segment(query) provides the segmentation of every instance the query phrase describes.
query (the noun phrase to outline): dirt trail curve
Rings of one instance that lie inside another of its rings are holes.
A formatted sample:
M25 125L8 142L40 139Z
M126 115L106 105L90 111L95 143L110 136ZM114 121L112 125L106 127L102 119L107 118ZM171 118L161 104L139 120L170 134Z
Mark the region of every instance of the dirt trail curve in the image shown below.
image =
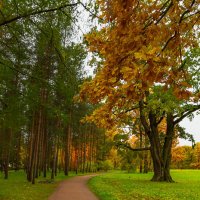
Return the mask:
M98 198L88 189L87 184L88 180L95 175L88 175L86 176L77 176L69 179L62 182L61 183L56 190L49 198L48 200L98 200Z

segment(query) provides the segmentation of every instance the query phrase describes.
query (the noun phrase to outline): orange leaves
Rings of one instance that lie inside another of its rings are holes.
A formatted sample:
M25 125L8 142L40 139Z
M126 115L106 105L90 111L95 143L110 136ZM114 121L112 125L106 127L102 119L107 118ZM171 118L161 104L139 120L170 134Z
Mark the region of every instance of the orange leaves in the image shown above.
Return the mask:
M166 123L166 118L164 118L158 126L158 129L159 133L166 133L167 124Z
M87 122L94 123L98 126L102 128L109 129L110 129L115 126L115 117L110 111L109 113L109 109L107 105L104 105L100 107L93 112L92 115L88 116L86 116L82 122Z
M135 103L144 97L144 93L157 84L161 84L165 85L169 88L174 88L174 94L179 98L186 99L191 95L188 91L189 86L184 79L188 75L180 69L181 61L184 55L184 51L197 43L194 32L194 24L199 22L195 15L183 20L180 19L188 6L188 1L184 0L184 6L177 0L172 4L160 1L148 1L128 0L124 1L120 0L110 0L108 1L98 0L99 5L103 19L102 30L94 30L85 36L88 43L89 50L98 53L102 59L99 70L95 77L89 82L83 85L80 94L80 99L86 99L92 103L97 103L104 102L105 106L100 110L94 112L91 119L104 127L109 127L109 123L113 125L114 111L117 113L127 106L127 102ZM191 10L195 14L195 6ZM122 115L121 118L128 117Z
M185 81L183 81L179 83L179 85L185 87L186 88L190 88L192 86Z
M190 91L185 90L177 88L175 88L174 93L174 94L178 99L189 100L190 97L192 96Z
M123 76L124 81L129 82L129 83L136 77L137 73L137 68L135 67L136 68L132 67L133 68L126 66L122 68L120 72L124 75Z
M136 59L145 60L147 59L147 57L145 53L139 52L137 52L134 54Z
M177 163L178 163L184 160L186 156L185 153L186 155L186 151L185 147L176 147L178 148L173 148L172 151L172 162Z
M112 83L116 83L117 79L116 77L113 77L109 79L109 82Z
M160 60L158 56L161 50L161 48L159 47L155 47L150 46L146 47L142 47L142 49L140 49L140 51L134 53L135 58L141 60L146 61L148 62L149 60L159 62L157 61L161 61Z

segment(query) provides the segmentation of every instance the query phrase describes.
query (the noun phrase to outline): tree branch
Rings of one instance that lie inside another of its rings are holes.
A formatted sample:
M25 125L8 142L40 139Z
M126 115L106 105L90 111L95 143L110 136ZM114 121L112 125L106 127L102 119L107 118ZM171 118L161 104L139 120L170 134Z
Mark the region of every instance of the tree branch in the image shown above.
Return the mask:
M188 9L184 11L181 16L179 21L179 25L183 20L184 18L185 20L184 16L191 11L190 10L190 9ZM195 3L195 0L193 0L190 6L190 8L192 8Z
M125 110L125 113L132 111L139 108L139 106L134 106L136 107L133 107L129 109Z
M183 20L184 20L193 16L197 14L200 14L200 10L196 10L198 11L190 15L183 18Z
M117 143L116 145L117 147L121 146L126 148L132 151L143 151L150 150L150 147L138 148L132 148L131 146L120 142L121 143Z
M88 6L85 6L82 2L78 2L83 6L83 8L87 11L93 16L101 20L104 20L95 14L96 13L91 12L89 8L86 7Z
M143 112L143 101L141 101L139 102L140 114L140 119L143 126L145 130L146 135L147 134L150 134L150 129L147 121Z
M52 12L63 9L67 7L73 7L78 5L79 4L81 3L79 2L76 3L68 4L61 5L55 8L52 8L41 10L32 11L28 13L24 13L13 17L9 19L4 19L4 21L0 22L0 26L2 26L18 20L32 16L44 13Z
M179 123L180 122L186 117L196 111L200 109L200 105L196 105L198 106L195 106L191 109L182 113L182 116L177 119L174 121L174 125Z
M175 38L177 33L176 30L174 34L174 35L169 38L163 47L161 51L163 52L166 48L171 40Z
M157 25L164 17L172 6L173 5L173 1L171 1L169 5L165 10L160 17L156 22L155 24Z
M167 13L169 9L171 6L169 7L168 5L168 7L163 13L162 11L167 5L170 1L171 0L167 0L160 9L160 12L162 12L162 14L155 24L157 25L161 20ZM151 25L154 21L152 16L150 16L147 20L147 22L143 28L142 30L144 30ZM170 5L172 2L169 4Z
M165 111L163 111L162 115L158 121L158 122L155 123L158 125L159 125L164 118L165 114Z

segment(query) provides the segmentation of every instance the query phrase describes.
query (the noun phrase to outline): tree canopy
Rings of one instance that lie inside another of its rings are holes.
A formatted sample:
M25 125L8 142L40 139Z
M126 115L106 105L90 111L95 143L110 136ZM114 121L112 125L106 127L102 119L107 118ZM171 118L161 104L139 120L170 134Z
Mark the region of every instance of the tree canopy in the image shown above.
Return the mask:
M151 153L154 165L154 176L152 180L159 181L172 181L169 171L172 143L175 138L175 129L177 125L181 120L190 115L195 111L200 109L199 100L198 78L199 65L194 62L199 59L196 53L196 58L188 56L199 49L199 1L136 1L127 0L123 1L119 0L115 1L98 1L102 20L102 25L100 29L94 29L84 37L88 43L88 49L98 55L101 59L96 75L92 80L83 84L79 98L90 102L94 104L103 102L101 106L85 119L94 122L100 126L110 129L124 127L132 120L132 124L138 116L138 112L145 132L148 136L151 146ZM166 118L166 124L162 138L159 129L159 124Z

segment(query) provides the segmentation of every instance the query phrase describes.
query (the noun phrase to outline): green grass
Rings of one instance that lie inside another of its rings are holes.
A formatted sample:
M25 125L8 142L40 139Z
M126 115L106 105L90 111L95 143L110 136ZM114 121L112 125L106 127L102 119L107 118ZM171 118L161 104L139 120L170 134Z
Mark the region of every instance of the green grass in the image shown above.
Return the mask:
M0 200L46 200L55 189L58 185L59 181L63 180L67 178L63 173L58 174L58 175L53 183L37 183L34 185L31 184L26 181L26 176L24 172L22 171L17 172L13 171L9 172L9 179L4 181L3 174L0 173ZM40 179L36 181L42 181L47 179L42 178L38 178ZM76 175L74 174L70 174L69 177Z
M130 174L123 172L113 172L105 174L93 178L88 182L89 186L99 198L101 200L200 200L200 170L172 170L172 176L176 183L165 183L151 182L152 173L144 174Z

